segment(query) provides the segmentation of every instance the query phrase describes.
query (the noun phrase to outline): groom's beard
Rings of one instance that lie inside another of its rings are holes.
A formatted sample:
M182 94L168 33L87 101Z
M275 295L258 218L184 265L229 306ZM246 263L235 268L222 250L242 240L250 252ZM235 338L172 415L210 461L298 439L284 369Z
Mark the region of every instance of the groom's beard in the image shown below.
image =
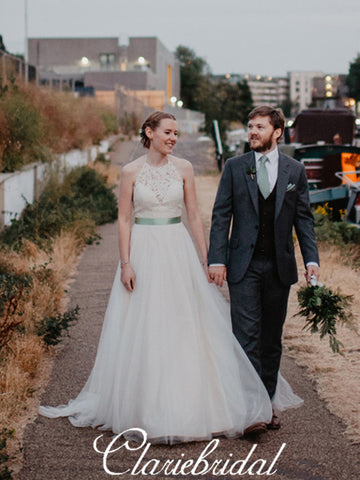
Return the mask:
M250 149L252 150L260 153L265 152L271 150L274 142L274 132L272 132L269 136L262 139L255 135L252 137L250 137L249 141Z

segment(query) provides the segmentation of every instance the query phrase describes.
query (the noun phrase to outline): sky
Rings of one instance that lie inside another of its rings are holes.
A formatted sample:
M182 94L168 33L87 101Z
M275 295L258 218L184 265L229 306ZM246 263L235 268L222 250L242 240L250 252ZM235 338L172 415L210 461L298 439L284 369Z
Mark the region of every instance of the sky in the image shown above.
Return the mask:
M25 2L28 6L27 25L28 37L118 37L121 44L126 44L129 37L146 36L157 36L169 50L174 51L179 44L189 47L206 60L213 74L238 73L247 73L259 75L286 76L288 71L318 71L326 73L348 73L349 65L360 52L360 0L177 0L0 0L0 31L7 50L13 53L23 53L25 42Z

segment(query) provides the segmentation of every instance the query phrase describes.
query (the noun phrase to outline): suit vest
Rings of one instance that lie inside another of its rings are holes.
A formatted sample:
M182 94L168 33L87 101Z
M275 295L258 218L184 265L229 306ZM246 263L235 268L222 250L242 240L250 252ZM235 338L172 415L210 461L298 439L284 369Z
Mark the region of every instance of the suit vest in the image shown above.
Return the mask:
M254 254L263 255L273 259L275 256L274 222L275 214L276 190L276 184L269 196L265 200L264 198L259 189L258 188L259 214L259 231L254 251Z

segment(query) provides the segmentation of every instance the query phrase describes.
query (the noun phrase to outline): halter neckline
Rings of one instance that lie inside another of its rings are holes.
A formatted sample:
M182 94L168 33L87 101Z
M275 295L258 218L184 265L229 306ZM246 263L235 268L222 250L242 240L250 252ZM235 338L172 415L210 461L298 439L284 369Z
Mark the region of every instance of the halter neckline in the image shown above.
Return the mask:
M150 167L155 169L159 169L164 167L170 164L170 159L171 158L167 157L167 162L159 166L157 166L153 165L148 162L147 157L146 158L144 163L148 165Z

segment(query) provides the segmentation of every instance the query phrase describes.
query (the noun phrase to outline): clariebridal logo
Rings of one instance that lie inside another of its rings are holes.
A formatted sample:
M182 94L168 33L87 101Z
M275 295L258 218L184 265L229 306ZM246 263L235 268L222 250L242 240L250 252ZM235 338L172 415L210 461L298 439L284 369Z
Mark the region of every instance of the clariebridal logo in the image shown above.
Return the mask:
M161 460L154 458L145 461L144 459L151 447L151 443L147 441L147 433L143 429L137 428L132 428L124 431L113 437L105 449L100 451L98 444L103 435L98 436L93 443L93 447L96 452L103 455L103 467L106 473L113 476L131 475L135 476L140 475L146 475L155 476L161 474L164 476L176 475L177 476L196 476L208 474L215 476L219 476L228 475L232 476L255 475L273 475L277 472L275 466L287 444L283 443L276 454L273 459L269 460L259 458L255 460L253 457L258 445L254 444L244 459L235 459L232 453L225 459L221 459L209 460L209 456L216 450L220 442L220 439L214 439L209 442L202 451L198 458L194 459L190 458L186 459L182 453L180 459L173 459ZM118 451L120 463L121 461L121 454L124 450L131 451L139 451L139 456L132 468L128 468L123 470L119 467L118 471L113 471L108 468L108 456ZM135 437L141 441L135 445L131 440L125 439Z

